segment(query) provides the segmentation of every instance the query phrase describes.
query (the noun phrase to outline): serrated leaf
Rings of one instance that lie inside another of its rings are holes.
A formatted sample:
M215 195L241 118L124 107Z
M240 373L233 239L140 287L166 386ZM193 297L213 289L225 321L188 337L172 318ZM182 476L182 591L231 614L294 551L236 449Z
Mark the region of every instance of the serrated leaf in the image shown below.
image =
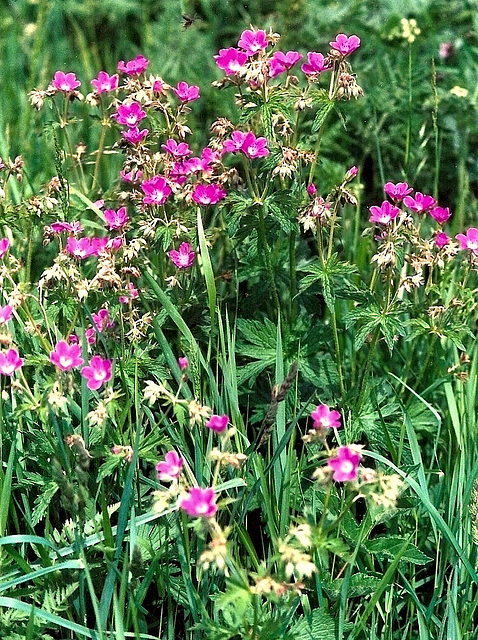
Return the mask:
M300 617L298 621L291 627L290 632L294 640L310 640L314 639L327 640L336 640L335 625L334 618L323 608L313 610L310 615Z
M334 102L328 99L328 97L322 99L319 103L317 112L311 130L313 134L318 131L324 123L330 112L334 107Z
M347 592L347 598L362 597L374 593L380 582L381 578L360 573L352 575L349 581ZM334 580L328 584L323 585L324 590L331 599L335 600L339 598L341 592L344 579L340 578Z
M57 483L52 481L43 486L41 491L35 499L34 508L32 512L31 523L34 527L43 518L47 511L51 501L56 492L58 491L59 487Z
M375 554L380 557L384 557L394 559L400 551L407 539L398 536L381 536L364 544L369 552ZM409 542L408 546L405 551L401 556L401 561L406 561L415 564L422 565L432 561L432 559L421 551L413 544Z

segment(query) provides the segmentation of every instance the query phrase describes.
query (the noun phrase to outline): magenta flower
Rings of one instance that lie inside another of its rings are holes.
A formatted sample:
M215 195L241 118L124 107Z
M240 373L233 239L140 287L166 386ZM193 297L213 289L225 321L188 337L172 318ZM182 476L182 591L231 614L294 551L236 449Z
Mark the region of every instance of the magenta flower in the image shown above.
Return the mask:
M188 85L186 82L182 81L178 83L177 88L173 88L173 91L182 103L191 102L197 100L200 96L199 87L195 85Z
M218 55L214 56L217 66L224 71L226 75L235 75L242 69L248 57L246 53L232 47L225 49L220 49Z
M52 86L59 91L70 93L76 90L81 84L76 78L75 74L71 72L65 74L63 71L57 71L54 75L52 82Z
M6 238L0 239L0 259L4 258L10 246L10 242L7 237Z
M223 433L227 428L228 424L230 420L228 415L212 415L206 423L206 427L217 433Z
M431 196L416 192L414 197L408 196L404 197L403 201L406 207L417 213L424 213L430 209L436 204L436 200Z
M307 188L307 193L312 197L314 197L316 195L317 191L317 189L314 183L310 183Z
M134 169L126 173L123 169L120 172L120 176L123 181L128 183L135 184L139 182L141 178L143 173L141 170Z
M158 206L163 204L171 193L171 189L168 184L165 178L161 176L153 176L151 179L143 181L141 184L141 188L146 196L143 199L144 204L154 205Z
M123 103L118 106L116 113L110 116L116 120L118 124L125 125L131 128L136 127L141 120L145 118L147 114L143 110L138 102L133 101L131 102Z
M7 352L0 352L0 374L10 376L17 370L22 367L24 363L24 359L19 357L18 351L14 348L10 348Z
M187 357L185 356L178 358L178 364L180 369L183 370L187 369L189 366L189 362Z
M230 139L224 141L223 146L223 152L229 152L233 153L237 151L240 151L245 139L246 134L238 130L232 132Z
M176 250L172 250L168 252L168 255L176 267L180 269L186 269L192 266L196 255L194 251L192 251L190 243L184 242L180 246L178 251Z
M437 224L443 225L451 216L449 208L445 208L437 206L430 210L430 215L439 223Z
M370 211L372 215L370 216L369 221L379 224L386 225L400 213L400 209L392 204L388 201L384 201L380 207L376 206L371 206Z
M128 282L127 294L129 295L124 296L126 295L119 296L118 300L121 304L125 304L129 302L131 300L138 298L139 296L138 290L137 290L132 282Z
M66 251L71 255L80 259L84 259L92 255L93 255L94 251L92 247L92 240L88 237L76 238L73 236L69 236L67 242L66 247Z
M173 481L178 479L184 464L184 459L179 456L176 451L173 450L166 453L163 461L159 462L156 467L159 480L164 481Z
M286 54L281 51L275 51L269 62L269 69L270 77L275 77L285 71L289 71L303 56L296 51L288 51Z
M89 345L95 344L96 340L96 332L94 328L90 327L85 330L85 336L86 340Z
M117 66L118 71L125 73L130 76L139 75L144 72L147 68L149 64L149 60L141 55L137 55L134 59L127 62L120 61Z
M0 306L0 325L5 324L12 319L13 307L10 305L3 306L5 307Z
M83 231L83 228L79 222L77 221L73 223L70 223L59 221L53 223L49 226L45 227L45 231L52 233L57 233L67 232L75 234Z
M126 207L121 207L116 211L112 209L106 209L103 213L105 220L109 230L122 229L126 226L129 221L129 218L127 212Z
M339 411L335 410L330 410L328 406L324 404L320 404L311 414L311 418L313 419L313 428L317 430L328 428L341 428L341 417Z
M387 182L384 186L384 191L389 197L395 201L401 201L406 196L414 190L410 187L404 182L397 183Z
M98 390L104 383L109 381L112 377L112 360L104 359L97 355L91 358L89 365L84 367L81 371L81 375L88 380L87 387L91 390Z
M316 52L310 52L307 54L308 62L303 64L301 67L302 72L307 75L315 75L330 69L330 63L324 58L323 54Z
M441 231L436 234L435 239L435 244L438 249L440 249L448 245L450 241L450 238L445 232Z
M101 333L105 331L110 328L113 328L115 324L110 317L108 308L102 308L96 313L92 313L92 317L95 328L97 332Z
M100 94L109 92L114 91L118 88L118 82L119 78L118 74L110 75L104 71L100 71L96 79L91 80L91 83L95 89L96 93Z
M131 127L126 130L121 131L122 137L128 142L133 145L136 145L142 142L149 133L148 129L139 130L139 127Z
M265 157L269 155L269 151L267 147L267 141L265 137L256 138L255 134L250 130L246 135L243 142L241 146L241 150L248 158L253 159L261 157Z
M174 139L169 138L166 143L160 146L167 152L172 155L176 158L180 158L189 156L192 153L189 146L186 142L181 142L178 144Z
M242 33L237 45L242 49L244 49L246 53L249 57L254 55L258 52L267 48L268 44L265 30L246 30Z
M333 479L338 482L354 481L357 477L357 471L361 458L361 454L357 452L357 450L348 446L342 446L337 449L337 457L328 460L328 466L334 470Z
M226 197L226 191L224 190L218 185L214 183L206 185L200 183L196 185L192 194L192 198L195 203L199 205L206 206L214 205L222 199Z
M213 517L218 509L215 501L215 493L213 488L209 488L203 489L199 487L191 487L187 496L180 498L177 505L191 517Z
M80 366L85 362L81 356L81 348L79 344L68 344L65 340L61 340L56 345L54 350L50 354L50 361L62 371L67 371Z
M344 56L348 55L360 47L361 42L359 37L355 35L352 35L349 37L344 34L337 34L335 41L329 43L332 48L340 52Z
M457 234L456 237L460 245L460 249L473 251L474 255L478 255L478 229L472 227L467 230L466 234Z
M110 241L108 237L92 237L91 240L91 255L98 256L102 253L107 249L112 247ZM121 239L120 240L121 243Z

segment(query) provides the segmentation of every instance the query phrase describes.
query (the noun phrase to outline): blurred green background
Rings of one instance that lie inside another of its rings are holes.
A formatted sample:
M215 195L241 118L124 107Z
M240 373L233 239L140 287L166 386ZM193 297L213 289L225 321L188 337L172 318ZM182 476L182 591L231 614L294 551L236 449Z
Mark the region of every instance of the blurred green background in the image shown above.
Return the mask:
M46 88L56 70L75 71L86 95L91 89L90 81L102 69L114 73L118 60L128 60L140 53L151 59L149 70L173 84L180 80L200 85L202 100L193 106L193 143L206 144L209 125L220 115L237 121L232 90L218 91L210 83L221 76L212 56L222 47L235 46L242 31L250 25L281 33L280 50L327 51L329 42L339 32L359 34L363 45L353 56L353 69L366 96L343 109L344 118L334 117L324 142L322 164L323 192L353 163L359 166L364 187L363 202L367 205L382 200L382 182L406 180L418 190L433 194L454 211L455 232L476 217L476 195L478 188L478 164L476 155L478 75L477 0L280 0L239 2L227 0L2 0L0 11L0 154L4 159L21 153L26 161L27 179L22 188L27 194L48 181L55 172L51 139L43 133L48 114L39 114L29 106L27 92L34 88ZM85 109L79 135L90 151L94 151L97 131ZM184 13L193 19L191 27L184 29Z

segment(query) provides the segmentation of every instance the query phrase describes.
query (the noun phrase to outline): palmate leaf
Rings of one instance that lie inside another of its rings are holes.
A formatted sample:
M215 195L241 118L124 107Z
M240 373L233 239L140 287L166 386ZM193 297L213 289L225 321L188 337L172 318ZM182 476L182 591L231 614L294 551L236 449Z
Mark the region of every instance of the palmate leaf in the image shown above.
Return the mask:
M299 285L299 291L302 292L306 290L315 283L320 283L322 287L322 291L326 304L330 311L334 310L335 300L338 290L342 293L341 297L345 297L346 291L354 291L355 294L361 291L351 284L347 277L357 272L356 267L346 262L339 261L337 254L333 254L328 260L322 263L320 260L312 264L301 268L301 271L309 274L302 278Z
M403 306L400 310L393 310L383 311L377 303L373 302L367 306L362 305L349 312L345 318L345 324L347 329L363 320L365 321L356 332L354 339L354 349L357 350L362 346L368 336L378 329L385 340L390 353L392 353L396 337L404 335L405 329L403 319L399 317L403 310Z

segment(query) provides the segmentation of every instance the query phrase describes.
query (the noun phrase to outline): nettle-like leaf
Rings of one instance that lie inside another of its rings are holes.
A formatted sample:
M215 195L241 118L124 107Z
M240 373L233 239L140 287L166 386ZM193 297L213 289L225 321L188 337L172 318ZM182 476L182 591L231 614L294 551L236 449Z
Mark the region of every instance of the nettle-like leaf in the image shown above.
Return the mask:
M324 608L314 609L308 616L300 616L296 623L290 629L290 633L295 640L310 640L313 638L320 638L320 640L336 640L335 620Z
M354 339L354 349L358 351L369 335L374 333L378 329L385 341L391 354L397 336L403 336L405 333L403 318L399 317L403 314L403 305L400 309L382 310L376 302L372 302L371 304L359 306L349 312L345 318L345 324L347 329L363 321L360 327L356 332Z
M356 285L350 282L349 277L357 272L357 268L353 265L347 262L339 261L337 254L333 254L327 261L323 262L319 261L301 268L300 270L309 274L302 278L299 285L299 291L303 292L316 283L321 285L323 294L326 304L330 311L333 311L336 297L348 297L347 293L354 297L363 299L365 292Z
M314 133L318 131L321 127L325 121L332 109L334 108L335 102L329 98L327 91L323 89L318 89L313 98L313 105L317 108L317 112L313 122L311 131Z
M464 323L458 320L452 319L449 316L438 323L433 318L413 318L407 323L411 328L411 339L420 336L436 335L442 338L448 338L459 350L464 351L467 349L462 341L466 338L474 339L474 335L470 328Z
M387 558L394 559L401 549L406 541L405 538L398 536L380 536L363 544L369 552L376 555L380 558ZM405 552L401 556L401 560L415 564L422 565L432 562L432 558L421 551L413 544L409 542Z
M362 573L356 573L351 576L348 582L347 595L348 598L352 598L368 596L375 592L381 580L380 577L370 575ZM336 578L327 583L323 583L323 589L331 600L337 600L340 596L344 579L342 578Z

